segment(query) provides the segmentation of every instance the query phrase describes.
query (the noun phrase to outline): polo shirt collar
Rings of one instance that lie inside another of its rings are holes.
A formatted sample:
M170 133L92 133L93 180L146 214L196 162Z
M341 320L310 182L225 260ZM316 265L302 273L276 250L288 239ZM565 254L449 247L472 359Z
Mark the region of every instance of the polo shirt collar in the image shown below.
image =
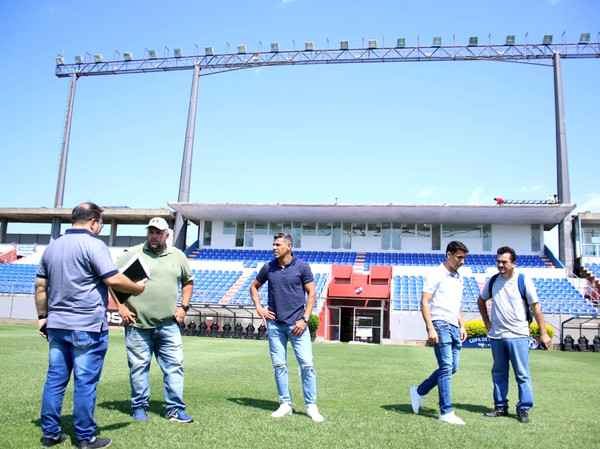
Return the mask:
M67 230L66 229L65 234L88 234L93 237L98 238L100 238L99 237L87 229L79 228L73 229L75 228L71 228Z
M144 243L143 250L144 252L148 252L149 254L154 255L157 257L162 257L172 253L172 249L171 247L167 245L165 250L160 254L157 254L149 248L147 241Z
M296 257L293 253L292 255L292 259L284 266L282 266L280 265L278 260L276 259L274 259L275 265L281 268L285 268L290 266L296 263L297 259L297 255Z
M450 272L446 266L442 263L442 265L444 269L446 272L447 276L449 276L453 278L459 279L460 278L460 274L458 271L458 270L454 273Z

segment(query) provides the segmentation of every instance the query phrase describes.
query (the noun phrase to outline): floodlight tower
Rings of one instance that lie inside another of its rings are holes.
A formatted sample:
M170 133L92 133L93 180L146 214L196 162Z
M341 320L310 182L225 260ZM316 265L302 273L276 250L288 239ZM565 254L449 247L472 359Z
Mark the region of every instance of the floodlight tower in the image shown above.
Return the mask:
M189 202L189 198L191 177L193 149L196 114L198 90L198 83L200 75L200 65L196 62L193 69L193 78L191 91L185 140L182 164L178 202ZM186 244L187 228L185 225L183 216L177 211L174 229L174 246L183 250Z
M67 113L65 121L65 125L59 170L56 193L55 197L54 208L63 208L64 193L69 146L72 115L76 83L78 75L74 73L71 76L71 83L68 106ZM51 233L51 240L57 239L60 235L61 227L61 219L56 216L52 218ZM57 58L57 63L62 62L62 58Z
M98 54L84 60L79 56L75 56L75 64L65 64L62 56L57 58L56 76L73 78L63 146L63 152L55 205L62 204L62 195L66 166L75 80L81 76L107 75L190 70L194 70L180 182L179 202L189 202L192 156L198 89L198 77L251 68L290 65L403 62L467 61L480 60L525 63L550 66L554 66L554 85L557 144L557 191L559 203L570 204L569 182L560 65L561 58L577 59L584 58L600 59L600 36L595 42L591 42L590 33L582 33L578 43L567 43L564 33L562 43L553 43L551 35L545 35L542 43L516 44L514 35L507 36L504 44L480 44L477 37L469 37L469 45L460 45L453 41L451 45L442 45L442 37L434 37L431 45L406 46L406 38L398 38L394 47L380 47L376 40L368 40L368 45L352 48L347 40L340 41L339 48L315 49L313 42L306 42L302 50L281 51L277 43L272 43L269 51L248 52L245 45L239 45L236 53L217 54L212 47L205 47L204 55L184 56L179 48L174 50L174 56L170 56L166 47L164 57L159 57L155 50L146 50L147 58L133 59L129 51L113 61L106 61ZM559 227L559 258L568 267L573 267L573 254L570 237L571 222L568 216ZM175 245L181 249L185 246L186 227L182 216L177 213L175 227Z
M564 110L561 69L560 63L561 59L559 52L555 52L553 56L554 84L556 135L557 186L558 203L570 204L570 186L568 164ZM570 217L566 217L559 225L558 233L559 241L559 259L568 266L571 271L573 267L574 257L573 246L571 241L572 223Z

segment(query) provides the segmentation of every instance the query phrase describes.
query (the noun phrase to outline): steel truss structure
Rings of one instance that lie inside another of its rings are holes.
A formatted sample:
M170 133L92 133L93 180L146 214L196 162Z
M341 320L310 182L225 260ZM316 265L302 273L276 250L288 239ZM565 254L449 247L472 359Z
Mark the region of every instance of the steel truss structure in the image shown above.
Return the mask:
M562 43L553 43L550 35L545 36L541 44L516 44L513 36L507 36L505 44L487 44L479 45L476 37L469 38L469 45L442 45L439 37L434 38L432 46L405 46L405 39L397 39L395 47L378 47L377 40L371 40L360 48L350 48L347 41L341 41L339 49L314 49L313 42L306 42L304 50L279 51L279 44L273 43L270 51L247 52L245 45L238 46L236 53L215 54L212 47L206 47L203 55L199 55L197 46L193 56L184 56L180 49L175 49L172 56L166 47L162 57L158 57L155 50L146 50L144 59L133 59L131 52L116 53L112 61L104 61L102 55L86 53L85 59L77 55L75 64L66 64L63 55L56 56L56 77L71 77L71 89L63 139L63 146L54 208L62 207L74 93L77 79L86 76L111 75L193 70L193 75L182 165L178 202L189 202L192 160L199 77L203 76L246 69L273 66L326 64L464 61L490 61L534 64L553 67L556 128L557 190L559 203L570 204L570 193L562 92L561 59L600 58L600 32L593 43L590 38L590 33L582 33L578 43L567 43L563 32ZM573 268L573 251L569 241L571 233L571 222L566 218L559 226L559 258L569 269ZM174 229L174 245L182 250L185 246L186 229L182 215L177 212ZM51 238L58 238L60 231L60 221L57 217L52 224Z
M163 57L149 57L142 59L123 58L111 61L102 61L101 55L88 55L81 63L65 64L62 57L57 57L56 77L107 75L185 70L190 70L196 65L200 66L201 76L239 70L270 66L323 64L406 62L461 61L483 60L534 64L551 66L554 54L559 53L562 59L583 58L600 58L600 36L597 42L588 42L549 44L492 44L484 45L407 47L403 46L378 48L370 40L368 48L340 49L312 49L312 43L306 43L304 50L278 51L273 43L271 51L246 52L245 46L239 46L237 53L214 54L211 47L206 48L205 55L181 56L170 56L167 48Z

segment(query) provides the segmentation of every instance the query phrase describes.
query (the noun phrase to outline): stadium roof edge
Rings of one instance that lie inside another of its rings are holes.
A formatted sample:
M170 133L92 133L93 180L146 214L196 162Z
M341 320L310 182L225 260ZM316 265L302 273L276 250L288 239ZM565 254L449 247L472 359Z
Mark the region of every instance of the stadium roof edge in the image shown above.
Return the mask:
M167 204L188 219L197 224L203 220L240 220L273 221L280 220L305 221L381 222L470 224L474 223L491 224L541 224L547 232L560 223L577 207L573 204L531 204L501 205L469 205L375 204L288 204L272 203L268 204L220 203L192 203L175 202Z
M62 223L71 223L71 214L72 208L42 208L0 208L0 220L8 222L29 223L51 223L54 217L60 217ZM147 224L150 219L154 217L161 217L171 223L174 223L174 214L172 210L166 208L150 209L133 209L126 207L104 207L103 220L107 223L115 222L115 224Z

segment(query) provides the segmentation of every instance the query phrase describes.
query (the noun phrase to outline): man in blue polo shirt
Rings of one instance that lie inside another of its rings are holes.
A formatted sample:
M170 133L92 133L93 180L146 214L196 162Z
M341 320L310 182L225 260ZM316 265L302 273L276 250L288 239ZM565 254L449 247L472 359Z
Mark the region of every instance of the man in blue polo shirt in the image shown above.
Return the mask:
M316 294L313 274L308 264L298 259L292 252L293 241L289 234L281 233L274 236L273 249L275 259L263 266L251 284L250 293L258 314L267 321L269 346L280 403L279 408L270 415L275 418L280 418L293 413L287 366L287 343L290 341L300 367L304 399L308 416L315 422L323 422L324 418L320 413L316 404L317 394L315 369L313 365L312 346L310 335L307 325L316 300ZM260 300L259 288L268 281L268 307L263 307Z
M72 227L64 235L51 243L44 252L39 265L36 282L35 299L41 335L49 340L49 365L42 398L41 423L43 433L42 446L50 447L67 440L67 435L61 433L61 413L64 394L72 371L74 376L73 422L79 448L102 448L111 445L111 438L95 438L96 424L94 417L96 391L108 345L108 325L106 314L108 299L108 287L138 296L144 289L144 285L134 283L118 271L104 242L97 237L103 226L101 208L92 203L83 203L72 210Z

